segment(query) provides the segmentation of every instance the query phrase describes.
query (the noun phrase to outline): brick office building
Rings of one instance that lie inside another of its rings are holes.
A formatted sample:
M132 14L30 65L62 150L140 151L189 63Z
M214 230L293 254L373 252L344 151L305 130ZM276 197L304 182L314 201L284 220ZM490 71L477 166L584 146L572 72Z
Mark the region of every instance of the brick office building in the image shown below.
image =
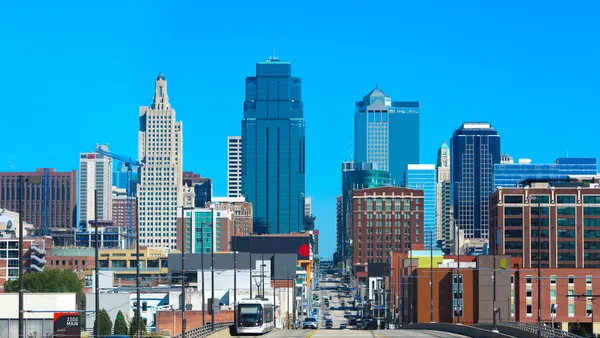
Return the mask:
M490 196L490 247L497 252L515 257L523 257L523 267L537 267L538 235L539 230L541 246L541 268L600 268L600 189L589 184L560 182L560 183L528 181L524 187L510 188L500 188ZM501 237L496 239L497 232Z
M365 189L353 190L352 194L353 236L353 264L362 264L370 262L387 262L389 258L389 251L407 252L413 244L423 245L423 206L424 198L423 191L398 187L380 187Z
M19 210L19 175L31 180L24 183L24 210L23 215L24 221L34 225L36 231L45 229L49 230L55 228L70 228L76 226L77 196L77 170L66 172L58 172L54 169L38 169L34 172L0 172L0 208L17 211ZM41 179L39 184L33 182L32 178Z

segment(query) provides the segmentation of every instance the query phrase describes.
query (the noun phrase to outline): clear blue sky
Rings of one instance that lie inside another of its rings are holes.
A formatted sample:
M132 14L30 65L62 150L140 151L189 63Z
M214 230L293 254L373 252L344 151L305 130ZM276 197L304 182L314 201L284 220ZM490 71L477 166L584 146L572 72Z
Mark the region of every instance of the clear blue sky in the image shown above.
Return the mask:
M330 255L335 249L335 198L340 192L340 162L349 158L352 136L353 104L377 84L395 100L419 100L421 104L421 162L433 164L438 146L465 120L488 121L502 134L502 150L516 157L529 157L540 164L562 155L599 157L600 93L600 22L597 18L600 5L593 1L499 1L493 4L489 1L303 1L121 1L89 2L4 1L0 3L0 62L3 76L0 85L0 108L3 131L0 170L27 171L40 167L54 167L61 170L77 169L79 151L91 151L97 143L108 142L114 152L136 156L138 106L151 104L154 77L162 71L169 81L169 97L184 127L184 169L215 179L215 195L226 194L226 136L240 134L245 77L255 74L255 62L266 59L274 51L282 59L292 62L292 72L303 79L303 95L307 133L307 194L313 198L313 209L321 235L321 254Z

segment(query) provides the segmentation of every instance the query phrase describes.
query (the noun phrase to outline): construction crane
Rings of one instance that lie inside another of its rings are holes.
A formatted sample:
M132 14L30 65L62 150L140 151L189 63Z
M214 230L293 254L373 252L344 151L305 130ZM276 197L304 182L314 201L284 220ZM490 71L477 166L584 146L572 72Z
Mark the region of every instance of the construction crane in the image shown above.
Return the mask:
M127 212L127 224L126 228L127 236L127 245L130 249L133 245L133 208L132 189L131 185L132 171L132 166L142 167L144 163L130 157L120 155L104 150L98 145L96 152L100 154L122 162L126 166L127 170L127 204L126 208Z

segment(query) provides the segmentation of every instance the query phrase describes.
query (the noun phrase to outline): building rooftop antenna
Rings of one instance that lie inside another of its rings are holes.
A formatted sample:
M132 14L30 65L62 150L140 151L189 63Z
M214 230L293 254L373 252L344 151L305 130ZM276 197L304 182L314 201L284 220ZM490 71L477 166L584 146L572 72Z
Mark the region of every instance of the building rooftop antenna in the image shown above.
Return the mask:
M278 55L277 57L275 54L275 52L273 48L272 54L269 58L269 61L279 61Z

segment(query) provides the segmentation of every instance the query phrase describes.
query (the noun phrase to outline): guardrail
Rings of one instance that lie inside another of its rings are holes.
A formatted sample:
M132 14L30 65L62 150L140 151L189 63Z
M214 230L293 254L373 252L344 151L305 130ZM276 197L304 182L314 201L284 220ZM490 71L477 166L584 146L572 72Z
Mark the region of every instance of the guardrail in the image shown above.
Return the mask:
M550 338L580 338L583 337L563 330L542 325L540 335L541 337ZM503 327L510 328L521 330L530 333L537 334L538 330L538 325L529 323L517 322L501 322L496 324L501 333ZM476 326L487 326L492 324L486 324L480 325Z
M226 329L228 330L231 325L233 325L233 322L228 322L224 323L215 323L213 332L211 325L207 325L190 330L186 331L185 338L203 338L208 336L212 334ZM182 334L172 336L172 338L182 338Z
M475 338L513 338L511 337L527 338L527 336L519 335L511 335L503 333L494 333L486 329L478 327L466 325L460 325L449 323L418 323L414 324L410 324L402 326L401 329L419 330L430 330L435 331L448 332Z

